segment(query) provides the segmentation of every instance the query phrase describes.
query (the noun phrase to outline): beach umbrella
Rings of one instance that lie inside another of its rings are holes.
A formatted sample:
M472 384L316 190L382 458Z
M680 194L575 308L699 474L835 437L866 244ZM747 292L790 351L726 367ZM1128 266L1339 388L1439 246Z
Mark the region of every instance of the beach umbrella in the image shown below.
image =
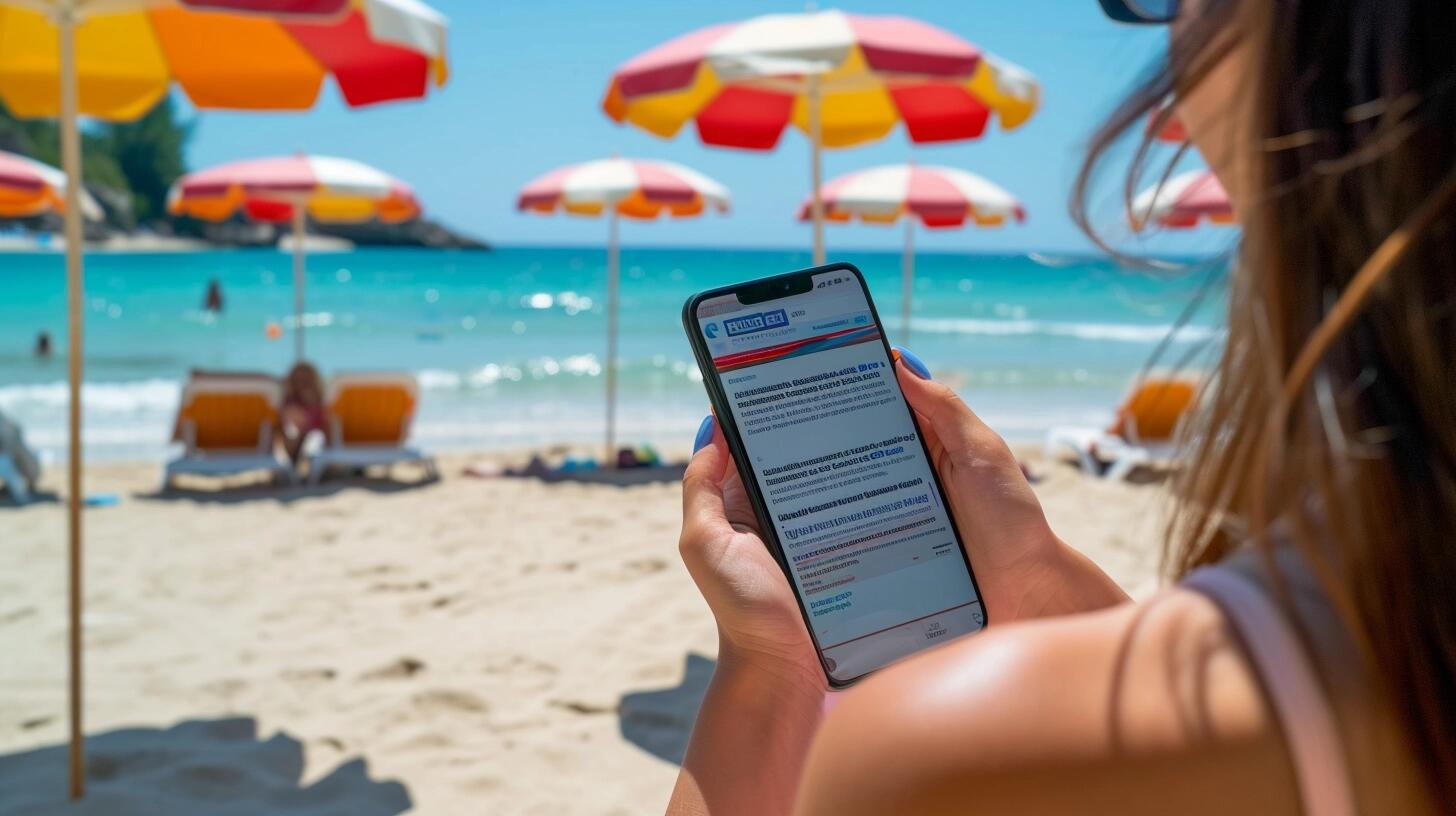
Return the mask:
M422 208L408 185L370 166L349 159L301 154L293 156L264 158L234 162L190 173L177 180L169 191L168 208L170 213L219 222L240 213L253 220L270 223L292 223L295 359L302 362L304 354L305 219L328 223L356 223L373 220L394 224L419 217Z
M593 217L605 215L608 221L608 271L607 344L604 370L606 385L606 465L615 464L615 404L619 278L619 247L618 222L621 217L648 220L664 215L675 218L698 216L710 208L725 214L730 206L729 192L723 185L687 167L669 162L613 158L560 167L530 182L520 190L516 206L520 211L545 214L561 211L571 215Z
M684 35L627 61L612 76L602 106L609 116L665 138L673 137L691 120L705 144L760 150L772 150L790 123L810 138L815 264L824 260L821 208L817 196L822 183L822 149L850 147L883 138L901 121L912 143L943 142L981 137L993 112L1004 130L1015 129L1032 116L1039 102L1039 86L1031 74L938 27L906 17L857 15L834 11L763 15L743 22L711 26Z
M1229 195L1218 178L1209 170L1194 170L1177 175L1142 191L1132 202L1129 218L1135 230L1141 230L1150 224L1176 229L1192 228L1203 222L1221 225L1232 225L1237 222Z
M64 213L66 206L66 175L57 169L19 154L0 151L0 218L24 218L50 213ZM102 210L92 197L83 190L79 197L81 213L88 220L100 220L103 216Z
M0 99L16 117L59 117L62 165L66 174L65 219L68 301L69 458L68 471L70 793L77 798L85 791L81 716L81 394L84 291L81 258L81 152L78 126L81 115L112 121L129 121L141 116L177 84L196 108L275 110L312 108L325 77L332 76L349 106L420 97L446 80L445 19L418 0L0 0Z
M846 222L857 218L865 223L889 225L903 218L905 223L905 243L902 259L902 340L908 342L914 277L914 225L917 220L930 229L956 228L970 225L978 227L998 227L1010 220L1025 221L1025 211L1020 202L1006 190L977 175L951 167L899 164L880 166L840 176L823 186L819 196L824 218L831 222ZM813 219L813 196L801 205L799 219Z

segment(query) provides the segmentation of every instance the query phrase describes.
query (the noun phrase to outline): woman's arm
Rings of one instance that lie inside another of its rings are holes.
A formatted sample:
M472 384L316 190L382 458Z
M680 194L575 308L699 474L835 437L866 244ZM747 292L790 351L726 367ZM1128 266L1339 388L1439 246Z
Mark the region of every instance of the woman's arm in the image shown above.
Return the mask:
M791 809L808 750L821 719L825 695L823 680L782 674L767 667L751 665L728 650L720 649L718 666L697 715L693 736L667 810L668 814L786 814Z
M990 813L1041 814L1226 816L1231 813L1300 814L1295 777L1283 740L1240 645L1214 604L1192 591L1173 590L1141 604L1125 604L1100 612L1010 624L914 657L876 674L847 694L820 729L806 765L795 812L809 816L852 816L889 813L940 814Z
M694 456L683 479L684 521L680 544L680 554L718 622L720 646L716 671L699 711L681 773L667 809L670 814L779 814L791 808L805 755L820 720L827 685L791 589L758 533L756 517L714 419L704 420Z

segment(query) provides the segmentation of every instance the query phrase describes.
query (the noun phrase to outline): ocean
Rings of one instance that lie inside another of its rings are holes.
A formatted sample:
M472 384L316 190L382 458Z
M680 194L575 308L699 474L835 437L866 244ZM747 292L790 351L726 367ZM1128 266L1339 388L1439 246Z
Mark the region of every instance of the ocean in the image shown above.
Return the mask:
M307 274L306 355L324 371L403 369L416 373L424 390L414 436L427 449L527 448L562 443L595 443L603 437L605 251L591 248L503 248L490 252L372 249L310 255ZM910 346L991 425L1012 441L1034 441L1055 424L1105 424L1126 388L1166 339L1162 365L1214 355L1222 339L1223 282L1205 266L1161 273L1129 272L1101 259L948 254L919 255ZM269 340L268 324L292 325L291 257L275 250L223 250L175 254L93 253L87 256L85 438L87 459L162 459L182 383L190 368L285 371L292 359L292 335ZM708 407L680 322L681 305L694 290L808 266L808 252L760 250L623 249L619 439L677 448L687 445ZM0 410L21 423L31 444L53 460L65 451L65 287L62 255L51 253L0 253ZM850 251L831 258L852 261L865 272L892 343L901 341L899 254ZM216 277L227 300L219 317L201 310L206 285ZM36 334L49 330L58 352L48 361L32 356ZM1183 323L1179 319L1212 277L1213 285Z

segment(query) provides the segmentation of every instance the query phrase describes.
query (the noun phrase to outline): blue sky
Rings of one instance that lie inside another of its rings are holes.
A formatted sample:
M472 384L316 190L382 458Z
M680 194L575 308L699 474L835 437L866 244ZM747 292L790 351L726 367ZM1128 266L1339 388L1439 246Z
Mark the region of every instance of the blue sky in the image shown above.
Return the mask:
M811 236L791 215L809 187L809 146L796 131L787 132L773 153L703 147L690 127L669 142L610 121L598 106L611 71L623 60L693 28L770 12L802 10L793 2L667 2L663 0L488 2L476 0L432 0L451 20L451 82L427 99L349 111L331 86L313 112L278 114L202 112L188 155L193 168L238 158L301 151L347 156L373 164L414 184L431 216L497 244L593 244L603 242L606 225L599 220L521 215L514 211L514 195L522 184L557 165L611 155L669 159L691 165L729 186L735 210L726 217L624 225L623 240L638 245L804 247ZM992 127L981 141L912 147L900 129L879 143L826 153L826 177L882 163L907 161L954 165L983 175L1020 195L1028 210L1028 224L996 230L921 231L919 247L949 251L1083 251L1090 246L1067 217L1067 193L1091 128L1164 44L1164 30L1119 27L1104 19L1095 0L978 0L955 2L840 3L844 11L904 13L939 25L1034 72L1043 85L1043 109L1026 126L1007 134ZM900 229L830 225L829 248L898 247L903 238ZM1167 252L1208 251L1228 242L1227 230L1155 238L1146 249ZM1116 202L1109 199L1101 220L1114 228L1120 223Z

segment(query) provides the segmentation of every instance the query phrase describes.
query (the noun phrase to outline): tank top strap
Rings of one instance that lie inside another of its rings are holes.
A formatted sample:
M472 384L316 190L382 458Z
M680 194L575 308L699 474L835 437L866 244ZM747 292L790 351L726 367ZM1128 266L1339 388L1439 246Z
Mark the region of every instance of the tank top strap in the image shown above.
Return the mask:
M1184 579L1180 585L1204 594L1218 605L1244 644L1284 733L1296 774L1304 814L1315 816L1354 816L1357 812L1348 764L1331 704L1311 666L1307 653L1290 622L1261 586L1241 571L1222 565L1199 568Z

